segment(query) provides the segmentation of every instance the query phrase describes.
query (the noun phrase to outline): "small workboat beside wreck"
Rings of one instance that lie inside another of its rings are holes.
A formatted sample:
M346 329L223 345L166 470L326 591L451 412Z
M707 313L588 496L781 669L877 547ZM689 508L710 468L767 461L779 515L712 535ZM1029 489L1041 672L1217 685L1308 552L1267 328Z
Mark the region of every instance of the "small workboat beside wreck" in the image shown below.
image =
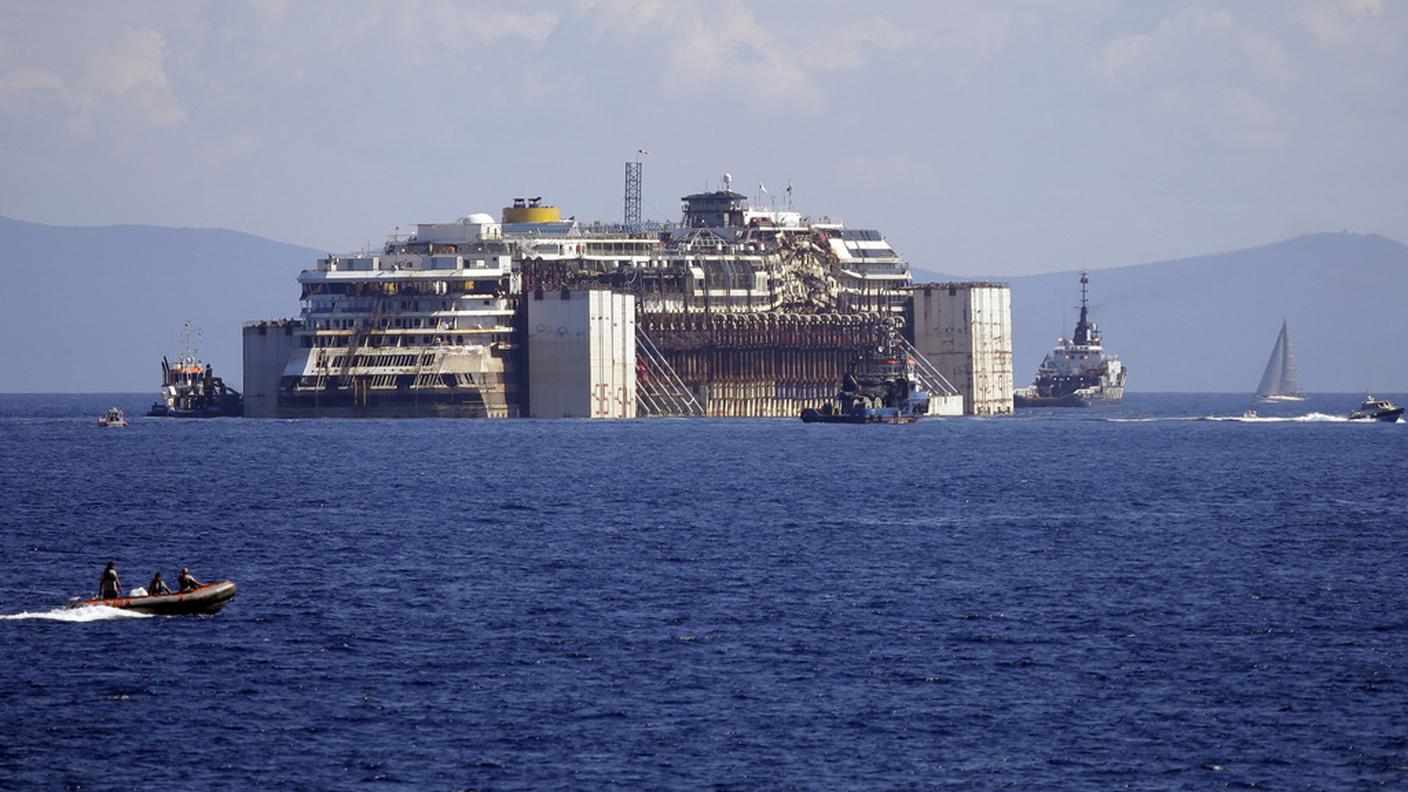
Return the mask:
M155 595L142 594L135 596L87 599L75 598L68 603L69 608L93 606L102 606L156 615L184 615L213 614L225 607L235 597L237 585L229 580L220 580L185 591Z
M919 421L930 411L930 394L916 377L910 360L902 357L871 361L863 371L851 370L844 375L841 388L836 395L836 402L826 402L821 409L807 408L801 412L801 420L806 423L839 423L854 424L877 423L911 423Z
M128 427L128 422L123 411L117 407L113 407L108 409L106 413L98 419L98 426L103 427L124 428Z

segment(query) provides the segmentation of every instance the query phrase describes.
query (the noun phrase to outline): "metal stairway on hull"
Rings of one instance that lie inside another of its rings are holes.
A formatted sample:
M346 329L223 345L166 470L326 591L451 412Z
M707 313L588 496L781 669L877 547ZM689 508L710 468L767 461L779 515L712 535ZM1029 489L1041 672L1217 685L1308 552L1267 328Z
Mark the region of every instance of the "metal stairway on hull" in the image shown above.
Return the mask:
M645 331L637 327L636 331L637 361L636 402L638 417L696 417L705 415L703 407L674 370Z

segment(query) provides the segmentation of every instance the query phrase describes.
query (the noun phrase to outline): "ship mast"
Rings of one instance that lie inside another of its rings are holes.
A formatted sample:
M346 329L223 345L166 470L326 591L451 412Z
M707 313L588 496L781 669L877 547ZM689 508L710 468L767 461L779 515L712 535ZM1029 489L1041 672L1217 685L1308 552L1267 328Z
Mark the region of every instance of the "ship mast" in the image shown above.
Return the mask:
M1091 334L1088 319L1088 298L1087 294L1088 276L1088 271L1082 271L1080 280L1081 286L1081 299L1079 320L1075 330L1073 340L1075 344L1086 345L1091 343Z
M200 351L199 346L201 339L201 333L189 319L184 324L182 335L183 351L182 363L194 363L199 360Z

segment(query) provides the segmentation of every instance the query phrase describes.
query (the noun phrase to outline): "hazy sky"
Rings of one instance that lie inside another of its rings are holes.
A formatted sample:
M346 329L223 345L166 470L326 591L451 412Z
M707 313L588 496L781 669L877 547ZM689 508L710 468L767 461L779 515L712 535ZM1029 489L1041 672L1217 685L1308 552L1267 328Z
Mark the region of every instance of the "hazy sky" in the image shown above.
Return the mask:
M514 195L540 195L581 219L620 219L624 162L645 147L645 215L676 220L679 197L733 174L736 190L781 195L790 181L797 209L881 229L915 266L957 274L1005 274L1120 265L1261 244L1310 231L1348 229L1408 239L1408 3L1355 0L1216 2L679 2L611 0L550 3L399 0L384 2L10 2L0 14L0 214L44 223L220 226L336 251L379 242L396 227L500 209Z

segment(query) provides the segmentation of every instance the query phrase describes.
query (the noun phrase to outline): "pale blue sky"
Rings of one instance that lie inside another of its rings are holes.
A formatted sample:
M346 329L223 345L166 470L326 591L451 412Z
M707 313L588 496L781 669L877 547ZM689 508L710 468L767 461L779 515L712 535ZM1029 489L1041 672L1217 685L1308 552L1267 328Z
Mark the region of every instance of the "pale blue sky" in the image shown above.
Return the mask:
M407 225L498 209L515 195L542 195L579 219L619 219L623 162L646 147L645 208L650 218L676 219L679 196L734 173L736 189L780 194L790 180L798 209L882 229L915 266L958 274L1014 274L1128 264L1255 245L1311 231L1347 228L1408 240L1408 5L1370 0L1259 2L710 2L606 0L538 4L436 0L75 3L46 0L0 4L0 214L31 221L80 225L123 223L226 227L320 248L351 249Z

